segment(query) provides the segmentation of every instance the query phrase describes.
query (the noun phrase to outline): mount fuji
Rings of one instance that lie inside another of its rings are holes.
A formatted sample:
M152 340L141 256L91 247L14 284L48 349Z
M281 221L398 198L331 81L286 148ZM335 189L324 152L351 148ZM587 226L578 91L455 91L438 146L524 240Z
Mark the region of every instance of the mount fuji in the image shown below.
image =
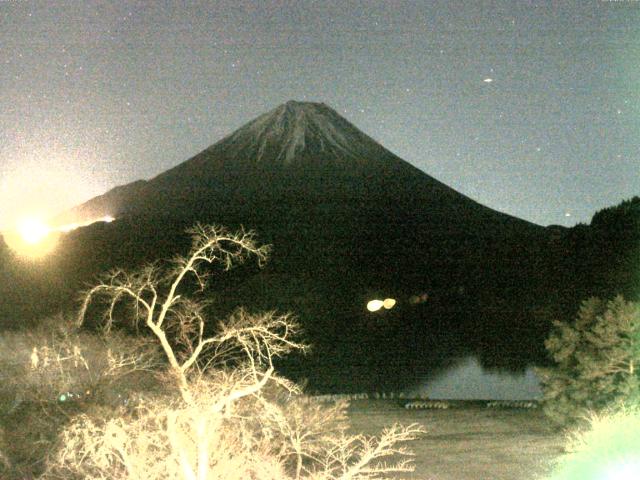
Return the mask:
M255 119L192 158L148 181L139 181L116 188L65 213L57 221L72 220L82 222L107 215L118 217L159 210L168 213L186 209L210 210L236 202L254 204L264 200L334 203L354 201L371 204L381 198L407 204L408 210L419 210L419 216L427 217L452 215L446 222L461 225L466 222L487 222L516 225L523 229L536 230L534 225L485 208L422 172L396 156L354 126L328 106L318 103L290 101Z
M302 374L328 389L335 377L317 373L334 367L350 378L354 387L366 381L391 382L404 365L434 365L470 352L497 366L523 366L544 356L542 341L548 330L527 313L539 304L548 270L542 262L550 234L548 229L493 210L470 199L402 160L322 103L289 101L253 120L195 156L149 180L140 180L114 189L58 216L56 224L81 223L109 215L116 218L112 223L98 223L67 233L49 267L64 281L38 289L47 307L57 306L100 271L117 266L131 267L186 251L189 244L183 230L196 222L221 224L233 228L242 225L256 231L260 240L274 246L271 262L262 272L243 267L210 293L222 310L242 304L252 308L274 308L294 311L300 318L317 352L301 364ZM369 298L396 298L395 308L373 314L364 308Z

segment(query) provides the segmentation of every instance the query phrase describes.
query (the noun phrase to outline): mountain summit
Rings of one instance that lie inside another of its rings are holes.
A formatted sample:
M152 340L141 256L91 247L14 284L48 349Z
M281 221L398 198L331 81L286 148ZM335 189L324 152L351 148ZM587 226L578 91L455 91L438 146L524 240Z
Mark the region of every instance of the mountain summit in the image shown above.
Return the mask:
M270 161L287 165L297 161L306 160L310 161L317 160L319 156L325 161L348 161L362 162L380 155L382 147L347 121L334 110L322 103L289 101L258 117L233 133L214 146L211 150L228 149L229 153L238 160L249 160L253 162Z
M163 255L172 255L171 245L185 227L196 222L223 224L231 227L243 225L253 229L280 252L272 261L285 270L316 272L321 269L329 274L366 271L389 284L410 283L429 270L429 284L453 282L461 289L472 280L466 277L468 270L499 269L499 265L516 261L504 250L524 237L537 236L545 229L487 208L447 186L401 159L362 132L331 108L321 103L289 101L258 117L193 157L147 181L139 181L116 188L66 213L59 223L83 222L109 215L118 220L130 222L142 237L146 227L150 236L138 250L141 257L148 258L156 255L142 250L147 249ZM115 256L125 259L128 254L124 251ZM166 245L166 252L160 252L158 244Z
M292 203L298 209L308 201L313 209L319 204L357 204L366 210L377 204L382 208L404 208L412 216L451 216L446 222L454 224L471 220L475 224L486 222L489 218L501 222L507 218L521 225L530 224L486 208L443 184L399 158L362 132L334 110L322 103L289 101L251 121L190 159L148 181L139 181L116 188L69 211L57 219L57 223L84 222L107 215L115 216L147 214L152 211L160 211L165 215L179 215L195 211L212 213L220 210L222 205L253 206L257 208L266 202Z

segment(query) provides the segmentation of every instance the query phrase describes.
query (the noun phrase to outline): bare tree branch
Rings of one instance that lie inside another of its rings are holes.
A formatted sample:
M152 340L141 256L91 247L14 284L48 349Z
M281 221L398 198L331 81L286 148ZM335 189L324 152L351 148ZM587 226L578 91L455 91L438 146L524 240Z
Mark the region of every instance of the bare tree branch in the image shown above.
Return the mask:
M194 281L204 291L209 275L205 267L215 263L225 270L254 256L261 266L267 258L268 247L258 245L253 232L240 231L232 233L221 227L196 224L189 232L192 236L192 248L186 256L175 258L167 270L153 264L130 274L122 270L113 271L85 293L78 317L81 325L93 300L104 299L104 332L111 332L122 306L132 307L135 325L142 321L159 342L169 365L163 379L179 395L142 399L133 414L125 418L111 418L101 421L81 416L63 433L58 456L52 462L48 478L67 478L70 471L80 478L129 480L134 478L204 480L213 478L271 480L370 480L388 478L389 474L412 471L407 450L394 445L413 439L423 431L417 424L406 427L392 426L377 439L346 433L346 403L338 403L332 407L312 406L300 395L301 388L275 373L274 360L293 351L307 350L307 346L297 339L301 329L292 315L269 312L255 314L241 308L217 325L216 333L209 336L205 334L207 303L187 295L184 284L187 277ZM114 354L109 361L120 370L135 365L137 359ZM270 390L285 394L285 399L272 398L265 393ZM384 463L389 458L397 463Z

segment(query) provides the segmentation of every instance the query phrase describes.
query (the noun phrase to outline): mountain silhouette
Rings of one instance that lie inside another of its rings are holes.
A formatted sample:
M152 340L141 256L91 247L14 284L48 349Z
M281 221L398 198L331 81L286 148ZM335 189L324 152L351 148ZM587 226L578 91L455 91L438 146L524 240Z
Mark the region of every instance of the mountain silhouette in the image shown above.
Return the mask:
M116 188L69 211L57 219L62 224L65 220L84 221L108 215L117 217L158 211L171 214L188 206L189 211L217 209L222 204L254 204L263 200L331 203L346 202L374 203L378 199L392 200L425 217L446 216L449 223L466 229L468 222L494 222L534 231L534 225L483 207L405 162L363 133L332 109L320 103L290 101L248 123L220 141L188 160L148 181L139 181Z
M507 237L513 240L522 236L540 235L543 228L484 207L431 177L394 155L324 104L290 101L257 118L192 158L148 181L140 181L119 187L74 209L57 219L59 223L88 220L108 215L121 219L139 217L144 224L151 218L161 218L176 224L187 224L197 220L244 226L262 231L278 251L288 252L275 260L300 268L316 270L318 256L327 258L327 251L333 252L328 262L345 270L375 270L380 275L422 275L435 261L445 266L441 273L447 278L470 257L501 257L500 246Z
M551 231L481 205L405 162L354 126L330 107L320 103L290 101L253 120L195 156L149 180L120 186L56 217L56 223L85 222L108 215L116 218L111 224L97 223L67 234L47 267L63 280L36 287L42 311L64 303L73 292L99 272L116 266L131 267L186 251L189 242L183 230L197 221L254 229L261 241L274 245L272 260L262 272L246 267L217 284L210 293L222 311L244 303L250 308L277 308L298 313L316 351L309 359L287 365L328 390L338 376L325 373L334 368L356 388L374 383L392 386L402 368L441 364L444 358L474 352L490 365L518 368L541 358L548 324L528 314L540 303L549 269L543 262ZM369 298L397 298L397 307L373 315L364 308Z

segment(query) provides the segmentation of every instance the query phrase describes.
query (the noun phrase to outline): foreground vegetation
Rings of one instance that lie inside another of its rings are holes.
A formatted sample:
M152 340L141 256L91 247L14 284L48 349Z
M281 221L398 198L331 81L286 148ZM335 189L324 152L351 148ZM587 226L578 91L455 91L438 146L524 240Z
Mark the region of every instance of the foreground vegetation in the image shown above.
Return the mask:
M406 409L396 400L369 400L353 400L348 410L352 431L371 435L390 423L408 423L417 422L425 428L426 432L410 444L414 453L416 469L407 476L411 479L434 480L543 480L551 471L553 461L564 452L565 434L557 431L540 409L496 408L486 408L486 402L455 402L447 409L432 409L420 410Z
M299 386L275 374L273 359L307 347L297 339L299 327L293 317L272 312L253 314L241 309L218 324L213 333L207 334L207 304L190 296L187 281L201 291L206 283L205 265L219 265L224 271L252 256L263 262L269 250L258 246L252 234L199 225L192 230L193 244L188 256L175 258L166 268L152 264L136 272L114 271L105 276L100 283L86 292L76 325L58 320L51 332L17 333L3 339L3 372L7 372L5 414L15 422L5 422L1 442L3 478L24 478L38 475L42 479L256 479L377 479L412 470L408 453L399 443L414 439L424 430L418 425L391 425L377 438L348 433L344 401L326 406L308 403ZM101 312L99 337L80 328L95 312ZM116 331L118 324L133 331L146 330L150 335L120 336ZM25 432L26 442L12 432ZM19 424L27 418L39 424Z
M602 414L592 414L589 420L589 427L583 430L574 431L569 437L567 447L568 454L562 457L557 461L552 475L548 480L630 480L640 478L640 409L636 406L619 408Z
M544 395L545 414L555 423L570 428L566 454L555 463L551 480L591 480L610 479L623 480L640 478L640 374L638 367L640 360L640 304L626 301L620 295L612 300L607 302L597 298L591 298L583 303L574 322L566 324L556 321L554 330L545 344L555 362L553 367L540 370Z
M607 302L597 299L586 300L573 323L557 323L545 345L556 364L541 371L544 394L544 410L551 424L572 428L565 455L553 464L550 457L559 454L557 431L545 428L538 412L522 412L521 416L500 414L505 423L496 423L489 412L476 409L454 409L449 413L384 411L381 436L369 436L372 416L390 402L368 402L348 411L344 400L320 404L303 395L302 388L275 373L274 360L291 352L306 350L297 321L291 315L240 309L213 325L211 306L197 295L204 290L209 274L222 272L251 258L266 262L269 249L258 245L252 233L198 225L192 231L193 243L189 254L164 264L151 264L133 272L112 270L84 294L78 318L54 317L29 330L6 332L0 338L0 410L0 473L2 478L81 479L286 479L332 480L397 478L414 470L409 450L397 445L421 437L427 429L437 431L422 437L435 441L427 446L422 440L418 464L439 479L518 478L547 475L554 480L640 476L638 420L640 341L640 307L619 297ZM477 477L458 473L455 465L463 465ZM389 420L410 420L406 427ZM531 459L522 458L523 449L531 452ZM475 427L483 423L484 434ZM348 416L355 422L350 430Z
M575 320L571 323L555 322L555 327L545 344L554 362L552 367L538 370L544 394L544 405L546 414L559 425L569 425L578 423L593 413L600 413L613 406L636 403L640 398L640 312L640 305L618 296L609 302L597 298L591 298L583 302Z

